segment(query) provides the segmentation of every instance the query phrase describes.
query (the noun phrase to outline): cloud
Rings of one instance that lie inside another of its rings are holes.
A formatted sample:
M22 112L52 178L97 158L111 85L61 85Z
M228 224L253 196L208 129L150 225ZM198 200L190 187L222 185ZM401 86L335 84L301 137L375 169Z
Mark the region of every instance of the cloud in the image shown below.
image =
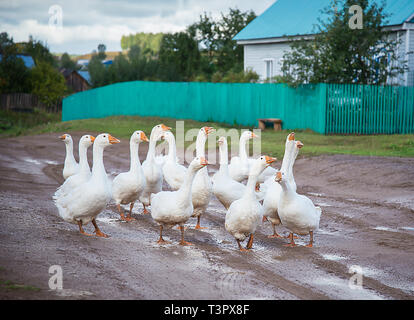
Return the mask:
M6 31L17 41L26 41L30 35L47 43L53 52L87 53L95 49L100 42L106 44L108 50L120 50L120 40L123 35L139 32L175 32L183 30L190 24L198 20L200 14L205 11L211 13L213 17L218 17L221 12L227 12L229 8L237 7L243 11L252 9L259 15L275 1L273 0L254 1L248 0L212 0L208 1L186 0L152 0L148 1L136 0L46 0L41 2L34 0L13 0L15 1L0 2L0 32ZM62 7L62 29L50 27L49 22L51 15L48 10L53 4Z

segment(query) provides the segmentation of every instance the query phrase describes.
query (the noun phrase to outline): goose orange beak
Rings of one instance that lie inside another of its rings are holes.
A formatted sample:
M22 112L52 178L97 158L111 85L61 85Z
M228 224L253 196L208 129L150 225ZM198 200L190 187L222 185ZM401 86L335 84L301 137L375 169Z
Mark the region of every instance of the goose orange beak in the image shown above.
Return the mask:
M141 132L140 134L140 138L142 141L149 142L149 140L144 132Z
M161 128L165 131L167 131L171 130L171 127L169 127L163 124L161 124Z
M254 133L252 131L252 138L258 138L258 136Z
M201 157L200 160L200 164L204 166L209 164L205 158L203 157Z
M111 135L108 135L108 137L110 144L113 144L120 143L120 140L119 140Z
M204 127L205 134L208 135L214 131L214 128L212 127L206 127L208 126Z
M288 135L288 140L291 141L295 140L295 133L293 132Z
M59 139L64 140L65 140L66 136L66 134L62 134L64 135L59 136Z
M276 182L280 182L282 179L282 174L279 170L276 174L275 179Z
M277 158L266 156L265 155L266 163L269 164L270 164L276 161L277 159Z
M297 141L297 143L296 144L299 149L303 147L304 145L301 141Z
M90 139L92 143L95 141L95 137L91 135L90 134Z

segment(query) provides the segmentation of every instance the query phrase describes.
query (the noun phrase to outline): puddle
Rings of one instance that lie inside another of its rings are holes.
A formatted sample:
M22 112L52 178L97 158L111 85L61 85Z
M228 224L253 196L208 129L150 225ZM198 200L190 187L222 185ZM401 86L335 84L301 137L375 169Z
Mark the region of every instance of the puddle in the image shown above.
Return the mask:
M316 203L316 205L324 207L331 207L332 205L326 203L320 202L318 203Z
M63 289L62 289L60 290L53 290L55 291L57 296L64 297L77 297L88 296L92 296L95 294L93 293L88 291L82 290Z
M324 195L325 194L318 193L308 192L308 194L314 196L319 197L323 197Z
M398 232L398 230L387 227L382 226L378 226L372 229L376 230L381 231Z
M108 217L100 217L95 219L97 220L97 221L109 224L113 224L119 220L117 219L116 219Z
M44 160L45 163L51 165L58 165L59 163L57 161L49 160Z
M400 229L411 231L414 231L414 227L400 227Z
M344 260L348 258L332 254L322 254L322 257L327 260L334 261Z
M349 285L349 281L347 280L331 277L319 277L314 280L313 283L321 287L325 287L330 293L336 295L340 299L374 300L381 300L385 298L375 292L370 290L363 287L353 288Z
M23 158L23 160L27 162L36 164L37 165L41 165L41 162L35 159L29 158Z

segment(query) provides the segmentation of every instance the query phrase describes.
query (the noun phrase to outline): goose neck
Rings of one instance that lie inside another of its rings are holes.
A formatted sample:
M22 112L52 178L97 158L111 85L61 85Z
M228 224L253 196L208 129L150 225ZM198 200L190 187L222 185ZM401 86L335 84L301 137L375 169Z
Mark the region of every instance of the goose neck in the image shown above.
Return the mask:
M220 165L219 171L224 173L228 172L228 150L227 143L225 142L219 146Z
M250 174L248 178L244 195L244 197L252 198L256 199L255 190L256 184L258 179L258 175L256 174Z
M103 161L103 152L104 148L98 145L94 144L93 149L93 158L92 177L95 178L99 178L106 177L106 173Z
M169 137L167 141L168 143L168 149L169 147L168 154L168 159L175 162L176 160L176 145L174 137Z
M248 138L242 135L239 142L239 156L242 160L246 160L247 158L247 146Z
M65 162L75 162L75 159L73 153L73 143L70 142L65 144L66 150Z
M196 156L199 157L205 157L205 149L206 137L204 133L199 133L196 140Z
M192 186L197 170L190 166L187 170L183 183L180 188L179 187L178 193L180 197L181 198L191 202L191 194Z
M139 143L136 143L131 141L130 144L130 171L133 172L137 170L141 164L140 165L139 156Z
M84 145L79 145L79 160L80 170L83 172L90 172L90 170L87 158L87 147Z

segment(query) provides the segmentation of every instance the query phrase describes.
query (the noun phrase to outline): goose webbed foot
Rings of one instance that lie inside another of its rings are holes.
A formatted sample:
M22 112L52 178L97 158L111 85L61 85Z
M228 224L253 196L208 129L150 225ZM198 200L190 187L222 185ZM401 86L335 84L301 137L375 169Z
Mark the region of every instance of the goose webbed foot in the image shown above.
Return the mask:
M94 218L92 221L93 226L94 224L95 229L94 234L95 232L95 235L100 237L109 238L110 236L102 232L97 225L96 221Z

